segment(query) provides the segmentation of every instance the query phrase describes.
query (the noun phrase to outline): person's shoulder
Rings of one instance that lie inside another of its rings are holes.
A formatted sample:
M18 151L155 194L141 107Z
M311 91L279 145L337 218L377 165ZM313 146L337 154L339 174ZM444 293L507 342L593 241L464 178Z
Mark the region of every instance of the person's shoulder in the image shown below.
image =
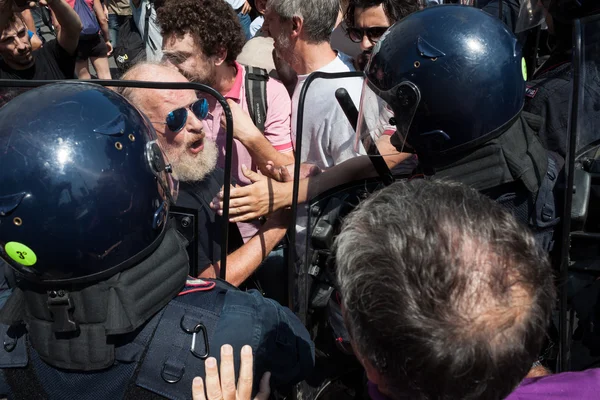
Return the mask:
M279 80L270 76L266 84L267 92L267 102L270 103L273 101L282 101L281 97L288 100L290 99L289 94L286 88L283 83Z
M585 371L573 372L568 372L536 378L527 378L521 384L506 400L537 399L547 399L549 398L558 399L562 398L567 399L588 399L597 398L597 395L600 390L600 369L590 369Z

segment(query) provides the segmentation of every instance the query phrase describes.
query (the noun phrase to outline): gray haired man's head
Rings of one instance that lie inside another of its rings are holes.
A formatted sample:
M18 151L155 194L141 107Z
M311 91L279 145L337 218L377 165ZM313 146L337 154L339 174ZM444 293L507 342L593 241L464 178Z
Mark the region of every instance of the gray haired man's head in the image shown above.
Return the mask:
M268 12L273 12L283 20L292 20L295 16L303 20L303 31L305 35L305 40L310 43L320 43L329 41L341 9L341 5L339 0L269 0L267 6Z
M555 296L552 274L546 254L537 245L532 234L505 210L488 198L468 187L455 183L416 179L385 188L364 202L347 218L335 243L337 273L345 319L353 344L371 379L393 398L438 399L501 399L510 393L525 376L541 350Z

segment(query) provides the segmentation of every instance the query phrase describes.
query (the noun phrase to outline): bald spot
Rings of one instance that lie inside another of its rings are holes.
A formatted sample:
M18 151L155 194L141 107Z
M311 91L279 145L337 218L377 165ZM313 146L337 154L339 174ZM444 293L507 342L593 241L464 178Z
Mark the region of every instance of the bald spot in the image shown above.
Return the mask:
M452 239L453 253L457 255L455 262L461 266L460 276L460 285L450 297L451 306L456 315L452 315L454 329L457 338L468 339L479 338L489 343L491 349L502 348L501 343L514 335L513 332L521 328L531 310L533 303L531 288L523 285L521 277L509 264L515 261L508 256L498 254L493 244L483 242L445 225L447 232Z
M135 88L125 88L121 94L125 97L143 112L151 118L157 116L159 108L162 104L168 103L172 103L176 104L184 93L192 90L149 89ZM141 63L134 66L123 75L121 79L125 80L151 82L159 82L164 83L168 82L179 83L188 83L189 81L180 73L176 70L160 64L146 63Z

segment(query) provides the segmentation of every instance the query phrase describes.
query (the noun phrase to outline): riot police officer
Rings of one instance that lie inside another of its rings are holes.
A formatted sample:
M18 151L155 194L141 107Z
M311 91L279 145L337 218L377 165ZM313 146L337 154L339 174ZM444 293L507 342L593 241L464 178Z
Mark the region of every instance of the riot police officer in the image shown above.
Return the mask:
M252 291L243 293L223 281L190 279L186 242L169 221L170 206L177 198L177 183L156 140L153 128L142 114L117 93L92 84L75 82L47 85L22 94L1 109L0 118L0 257L14 269L17 284L1 313L4 348L0 349L0 393L17 398L83 399L88 398L191 398L192 378L204 375L204 362L209 356L219 358L220 347L227 342L237 349L249 343L254 351L256 377L268 370L272 372L271 385L285 387L303 379L312 368L314 352L308 333L296 317L288 310Z
M573 20L600 13L600 6L597 1L589 0L552 0L536 1L530 0L523 3L518 24L522 30L530 29L545 20L552 43L552 50L550 56L535 72L532 78L527 84L525 110L543 117L544 123L540 133L540 137L547 148L565 157L566 153L573 75L572 59L573 37ZM589 109L583 110L588 118L587 125L583 130L596 126L600 118L599 108L595 105L600 99L600 84L592 80L587 80L584 97L596 100L588 103Z
M409 16L388 31L376 47L367 70L357 133L361 138L374 141L380 149L386 135L391 135L389 141L400 151L414 151L418 156L422 172L426 175L459 181L479 190L506 206L536 232L541 244L548 249L552 247L553 227L558 223L554 207L553 189L559 171L564 162L561 157L548 153L537 138L540 121L536 116L522 112L525 88L525 63L517 39L499 19L472 7L447 6L430 8ZM396 126L394 130L387 129L391 121ZM421 29L422 26L437 26L431 29Z
M547 151L536 136L542 122L539 117L522 111L525 91L525 63L518 40L499 19L473 7L450 5L442 7L430 7L408 16L388 30L376 45L366 71L357 130L358 142L368 149L375 145L379 151L370 155L371 159L382 157L392 166L399 151L417 153L422 174L436 178L453 179L478 189L510 208L523 222L535 230L542 246L550 250L553 240L553 230L557 222L553 189L564 160L558 155ZM257 217L267 211L290 205L291 184L271 182L254 175L255 185L231 190L230 214L235 222ZM301 181L298 202L303 202L332 187L374 173L364 158L357 157L314 177ZM222 207L222 199L215 199L214 207Z

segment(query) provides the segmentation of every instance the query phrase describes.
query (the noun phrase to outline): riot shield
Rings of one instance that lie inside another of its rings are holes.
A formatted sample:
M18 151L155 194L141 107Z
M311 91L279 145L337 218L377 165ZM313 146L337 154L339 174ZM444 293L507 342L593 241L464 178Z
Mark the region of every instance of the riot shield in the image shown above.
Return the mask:
M594 329L587 329L595 322L580 305L581 294L594 287L600 274L599 252L600 230L600 214L597 210L597 205L600 200L600 116L598 105L600 98L600 15L585 18L574 22L573 86L568 135L569 133L565 170L564 217L561 243L559 331L560 335L559 369L565 371L573 368L573 344L578 345L576 369L589 368L598 363L597 356L591 355L598 352L596 348L573 336L575 330L584 331L594 336ZM596 307L597 297L587 302Z
M294 221L288 232L293 245L288 259L290 298L290 306L312 333L319 355L319 364L324 366L311 384L328 390L312 391L306 387L299 391L301 398L349 398L363 389L362 368L352 353L348 336L343 323L335 280L335 265L332 255L332 245L345 216L353 210L361 200L398 178L406 178L401 172L412 172L412 168L390 170L385 160L391 147L387 136L387 147L381 145L383 128L381 124L382 109L377 101L370 101L371 113L362 112L365 103L363 74L357 72L335 73L314 72L304 81L293 97L298 99L297 118L291 122L296 126L296 159L294 176L292 210ZM388 124L390 115L383 121Z
M142 111L157 135L157 142L170 163L173 173L179 180L179 195L171 210L170 216L177 228L189 241L190 276L197 276L210 265L220 265L220 275L224 280L227 276L227 254L241 244L241 238L236 239L235 225L223 222L229 219L229 201L225 201L221 218L211 211L210 202L222 188L225 198L228 199L234 173L231 168L233 161L233 123L231 110L223 96L211 87L194 83L180 83L107 80L71 81L82 85L87 84L106 86L121 94ZM49 134L36 140L60 140L60 130L69 129L69 118L80 118L85 121L85 114L104 112L90 107L84 108L79 104L64 105L64 122L58 118L47 122L45 129ZM4 105L20 95L36 87L59 82L51 81L0 80L0 101ZM108 127L98 128L99 134L114 136L116 150L125 150L127 146L119 146L122 141L135 142L135 135L120 128L117 122L106 121ZM70 190L64 194L75 203L84 201L85 194L94 191L91 187ZM30 121L34 134L44 131L32 126L43 127L44 121ZM10 145L0 150L0 160L5 152L10 152ZM69 154L66 148L63 162L69 162ZM115 196L120 196L119 187L114 187ZM55 102L60 103L60 96L57 92ZM109 238L118 244L118 238ZM98 148L99 153L108 150ZM107 175L111 171L107 165ZM87 104L94 104L92 99ZM125 208L122 213L129 212Z

